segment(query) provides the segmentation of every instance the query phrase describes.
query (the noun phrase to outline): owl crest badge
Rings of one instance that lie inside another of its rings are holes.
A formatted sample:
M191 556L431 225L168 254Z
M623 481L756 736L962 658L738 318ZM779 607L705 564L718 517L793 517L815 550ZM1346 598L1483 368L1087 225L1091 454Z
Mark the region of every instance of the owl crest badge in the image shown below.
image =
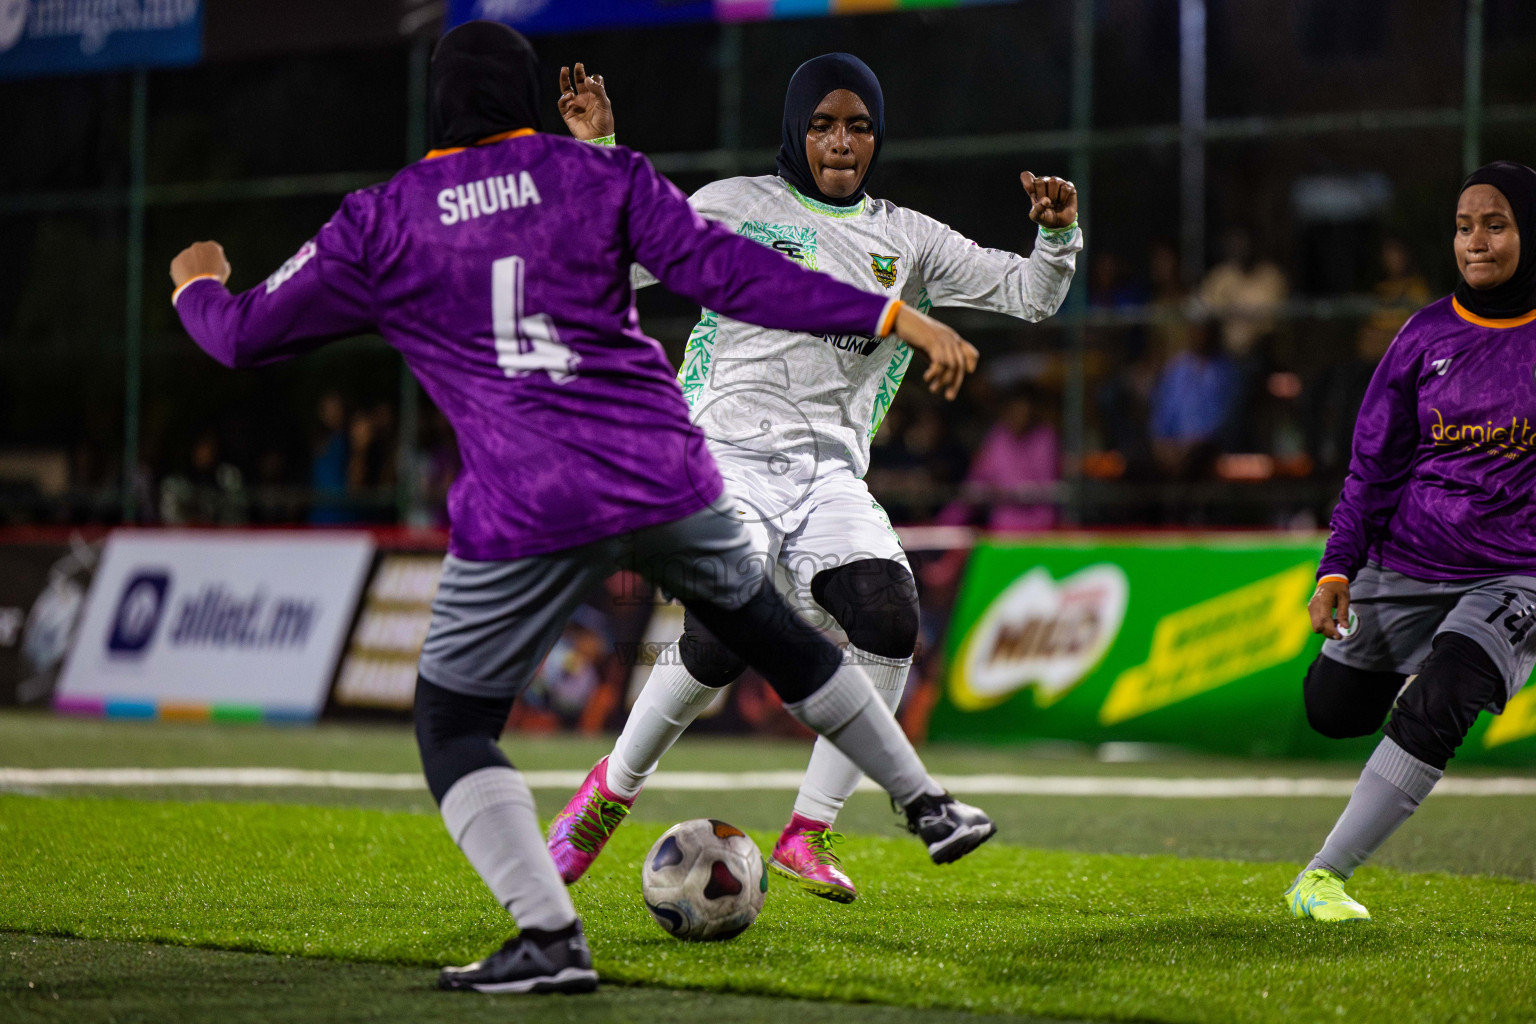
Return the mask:
M871 266L875 278L883 287L889 289L895 285L898 272L896 264L900 256L884 256L870 252Z

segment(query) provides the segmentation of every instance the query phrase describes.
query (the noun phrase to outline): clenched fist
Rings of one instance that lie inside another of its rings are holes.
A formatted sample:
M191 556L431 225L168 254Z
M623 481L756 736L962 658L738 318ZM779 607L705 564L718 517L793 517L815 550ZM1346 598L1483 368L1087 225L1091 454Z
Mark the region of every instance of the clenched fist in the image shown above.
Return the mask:
M194 243L179 253L171 262L170 272L174 285L178 288L193 278L211 274L222 283L226 283L232 271L221 244L213 241L203 241Z
M1077 193L1073 183L1064 179L1050 176L1037 178L1030 171L1021 172L1021 182L1031 201L1030 219L1048 229L1057 230L1069 227L1077 220Z

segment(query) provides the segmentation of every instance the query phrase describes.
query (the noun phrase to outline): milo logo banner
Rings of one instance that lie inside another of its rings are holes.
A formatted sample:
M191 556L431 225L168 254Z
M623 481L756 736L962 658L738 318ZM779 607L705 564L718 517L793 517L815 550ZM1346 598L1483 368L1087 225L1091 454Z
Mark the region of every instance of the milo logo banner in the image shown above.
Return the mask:
M1308 728L1302 701L1302 677L1323 643L1311 630L1305 606L1314 588L1322 538L1291 539L1253 538L1089 540L1039 544L981 543L972 555L948 631L947 675L929 726L932 739L997 742L1060 739L1096 744L1111 741L1165 743L1229 754L1278 757L1365 757L1377 740L1329 741ZM1521 692L1500 718L1484 714L1457 756L1459 761L1536 763L1536 691Z

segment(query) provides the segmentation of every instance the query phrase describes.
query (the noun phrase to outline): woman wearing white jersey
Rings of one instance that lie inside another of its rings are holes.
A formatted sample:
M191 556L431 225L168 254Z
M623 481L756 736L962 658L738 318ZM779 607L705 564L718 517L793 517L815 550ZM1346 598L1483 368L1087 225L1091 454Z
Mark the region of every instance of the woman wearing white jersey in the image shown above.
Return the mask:
M883 510L863 482L871 441L910 364L912 351L898 340L859 336L820 336L761 329L705 310L686 347L680 383L759 552L784 566L803 606L808 596L848 635L847 658L861 664L894 711L905 687L918 631L918 597L908 561ZM816 270L926 310L935 305L982 308L1037 322L1056 312L1065 298L1082 244L1074 186L1060 179L1020 175L1039 231L1032 257L983 248L931 217L864 194L864 183L879 154L884 135L883 96L874 72L851 54L828 54L801 65L787 90L777 174L726 179L706 186L689 199L695 210ZM597 764L551 828L549 846L568 883L580 878L631 806L661 755L745 664L688 616L674 657L661 658L638 699L613 752ZM861 778L860 772L829 743L817 741L790 820L776 846L769 866L816 895L849 903L857 892L832 849L836 815ZM576 137L611 142L613 119L601 78L586 78L579 64L574 81L563 69L561 111ZM925 376L933 390L953 399L964 375L947 372L937 358ZM655 280L637 271L637 285Z

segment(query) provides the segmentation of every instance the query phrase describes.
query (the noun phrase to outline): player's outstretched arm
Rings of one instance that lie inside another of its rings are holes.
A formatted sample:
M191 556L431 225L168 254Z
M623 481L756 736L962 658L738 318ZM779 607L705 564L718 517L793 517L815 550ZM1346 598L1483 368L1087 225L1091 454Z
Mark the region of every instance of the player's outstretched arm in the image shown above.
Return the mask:
M1038 177L1026 170L1019 176L1030 205L1029 217L1039 228L1032 255L1027 258L1013 252L982 247L946 225L914 211L903 210L898 214L908 220L908 233L920 240L919 261L924 283L935 305L981 308L1037 323L1055 314L1063 304L1073 278L1077 253L1083 248L1082 234L1076 225L1078 202L1075 186L1064 179L1049 176Z
M212 241L193 243L174 258L169 269L175 289L171 299L180 319L195 342L216 360L229 367L264 365L297 356L331 340L373 330L371 288L361 268L357 239L347 203L334 218L265 282L236 296L224 288L232 270L221 245Z
M927 356L930 364L923 377L931 392L940 393L949 401L957 396L966 374L974 372L978 358L978 350L951 328L907 305L903 305L898 311L893 332L911 347Z
M609 139L615 135L614 118L603 75L587 75L583 64L579 62L574 65L574 72L569 66L560 69L560 93L558 109L573 137L585 141Z

